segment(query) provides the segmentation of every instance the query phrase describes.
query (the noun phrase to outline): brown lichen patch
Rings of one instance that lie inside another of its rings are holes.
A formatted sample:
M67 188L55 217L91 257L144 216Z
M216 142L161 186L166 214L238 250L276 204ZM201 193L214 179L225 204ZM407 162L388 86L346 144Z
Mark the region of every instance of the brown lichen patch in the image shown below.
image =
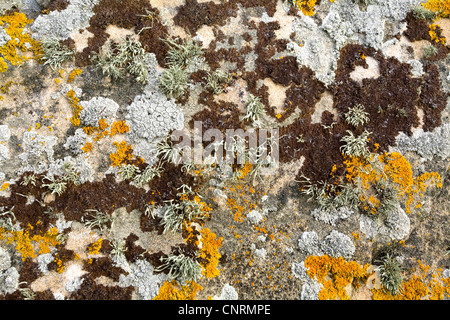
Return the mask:
M216 40L211 41L207 50L203 54L205 61L209 66L213 70L220 68L221 63L226 62L236 63L238 67L242 67L245 63L245 58L239 54L239 52L235 47L227 48L221 48L216 51L217 43L217 38Z
M32 258L27 258L23 263L21 268L20 271L19 283L25 283L29 285L38 278L41 274L41 272L38 267L38 264L31 259Z
M411 128L419 123L415 107L418 103L421 81L411 76L411 66L400 62L394 58L386 58L379 52L357 45L348 45L342 49L336 73L336 81L340 85L335 87L334 96L335 106L342 115L351 107L361 103L369 114L370 121L364 126L367 131L372 132L372 136L380 146L383 151L395 142L395 137L400 130L411 135ZM379 74L377 78L364 78L361 85L350 78L351 73L357 65L368 66L363 56L372 58L378 61Z
M101 181L89 182L76 186L69 187L64 193L57 197L50 205L59 212L64 212L66 219L70 221L81 221L82 217L87 215L86 210L89 209L111 214L116 208L125 207L130 211L139 208L141 204L139 201L145 193L145 190L130 185L126 181L116 182L114 175L109 174Z
M258 7L263 7L269 16L273 17L277 9L278 0L231 0L221 3L215 3L212 1L204 2L200 2L196 0L187 0L184 5L179 7L178 12L174 19L174 23L188 30L191 34L195 34L202 26L223 26L226 24L229 17L236 17L239 4L246 9Z
M88 260L84 261L84 265L83 269L88 272L93 279L104 276L105 277L110 278L115 281L118 282L121 274L127 275L128 273L120 267L115 266L111 258L107 257L102 257L100 258L93 258L92 260Z
M344 135L344 127L342 124L333 126L331 131L322 125L326 123L329 127L333 123L323 121L326 116L333 118L331 113L325 111L322 115L322 123L310 124L310 120L299 119L289 126L280 128L280 162L289 162L298 159L303 156L305 160L301 169L304 174L313 181L327 181L329 178L329 173L334 164L342 163L342 158L339 148L341 144L340 141ZM301 138L300 142L297 138Z
M0 205L13 211L16 219L20 224L23 229L29 225L34 226L30 230L30 235L34 235L45 232L48 230L51 223L55 222L55 219L50 215L46 213L49 209L43 202L44 195L48 191L46 187L42 186L47 182L43 179L46 174L35 175L35 181L34 186L32 183L24 184L24 179L35 174L30 172L26 172L18 179L17 183L10 185L10 197L0 197Z
M431 64L424 67L425 74L423 77L423 82L419 100L419 105L423 111L424 115L423 119L424 125L423 127L424 131L431 131L435 128L441 125L441 113L446 107L446 98L444 94L441 90L441 82L437 65Z
M186 2L183 6L179 7L178 12L174 19L175 24L187 29L192 34L193 34L204 25L211 26L217 25L218 26L222 26L226 23L226 19L231 16L236 16L237 7L234 0L221 4L216 4L211 1L204 3L200 3L196 0L186 0Z
M305 160L302 170L306 176L315 181L326 180L330 178L328 174L334 164L339 165L342 161L340 148L343 136L347 135L346 131L351 130L357 135L361 134L363 129L372 132L370 145L373 149L373 143L378 143L382 152L395 143L395 137L401 132L412 135L412 129L419 126L420 122L417 107L423 111L424 130L429 130L441 124L440 115L445 106L444 96L440 90L440 81L437 66L430 65L425 68L425 75L420 78L413 78L411 74L411 68L409 64L399 62L396 58L387 58L375 50L358 45L348 45L342 49L336 73L336 83L330 90L333 101L333 108L338 111L338 118L327 110L322 113L321 123L311 124L311 119L308 114L289 125L280 129L280 158L281 162L289 161L304 156ZM362 127L354 128L346 123L344 115L349 109L357 104L361 104L369 114L370 121ZM357 67L368 68L367 57L374 59L378 65L379 75L375 78L363 78L360 83L352 79L351 75ZM310 102L311 110L314 110L315 102ZM287 92L287 99L292 96L289 88ZM297 96L311 96L311 94L304 93Z
M430 26L433 22L425 19L418 19L414 17L412 13L408 13L407 17L405 19L407 23L407 28L403 34L411 41L415 41L426 40L431 44L437 48L437 52L434 56L426 58L431 61L437 61L445 58L450 51L450 47L448 45L444 44L439 41L433 41L430 34ZM435 29L436 37L439 39L443 37L444 29L442 28L436 22ZM449 19L440 19L441 22Z
M199 102L209 107L195 114L189 124L192 129L194 126L194 121L201 121L202 127L202 133L209 129L217 129L225 134L227 129L239 129L244 127L240 119L240 113L237 105L230 102L220 101L216 102L213 95L207 92L203 92L200 96Z
M69 4L69 1L67 0L52 0L47 8L50 12L55 10L60 12L61 11L67 8Z
M79 290L70 294L69 299L72 300L130 300L134 289L130 287L106 286L102 284L98 284L95 280L90 274L87 274L82 277L82 283Z
M142 256L146 251L146 250L140 246L135 244L135 243L139 238L139 237L132 233L126 238L126 242L125 247L126 249L124 254L128 262L136 262L139 258L140 260Z
M148 1L144 0L129 1L123 2L119 0L101 0L93 9L94 15L90 20L90 26L86 29L94 35L88 39L88 46L81 52L76 54L76 64L79 66L85 66L90 64L90 56L92 52L98 52L101 46L105 43L109 36L106 30L108 26L113 25L119 28L126 29L133 29L136 34L139 34L139 40L146 51L155 53L155 54L160 65L165 66L164 61L167 51L167 47L162 42L160 38L165 38L167 35L167 29L158 18L159 10L152 8Z
M412 12L409 12L404 20L407 22L407 28L404 33L404 35L406 35L408 39L412 41L425 40L431 40L431 38L429 34L429 27L430 21L425 19L419 19L415 18Z

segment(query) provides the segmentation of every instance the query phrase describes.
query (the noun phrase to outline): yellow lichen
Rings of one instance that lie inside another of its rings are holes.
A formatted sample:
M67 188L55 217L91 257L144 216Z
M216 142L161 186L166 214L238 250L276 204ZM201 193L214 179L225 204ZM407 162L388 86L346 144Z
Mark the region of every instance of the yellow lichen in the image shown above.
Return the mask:
M125 121L115 121L111 127L111 131L110 135L111 137L115 135L116 134L122 134L128 132L130 129L128 125L127 125Z
M369 160L355 157L349 157L344 160L344 164L346 168L345 178L349 182L356 183L360 183L362 188L369 191L365 194L360 195L360 200L364 203L363 208L368 211L375 213L380 202L370 191L374 184L380 181L389 182L391 187L396 190L399 198L406 197L406 212L410 213L416 195L422 196L428 186L433 184L438 188L442 188L442 180L439 174L435 172L427 172L414 179L413 171L410 163L406 160L404 156L397 152L380 154L376 159L373 153Z
M372 289L373 299L376 300L442 300L450 295L450 278L441 278L441 269L436 270L433 274L430 266L422 264L422 262L418 259L418 264L420 272L411 276L407 281L403 281L398 294L393 295L388 291L382 288L380 289Z
M445 18L450 17L450 1L448 0L430 0L425 3L422 4L423 7L428 10L434 12L438 14L438 18Z
M79 126L80 124L80 115L83 108L79 103L80 99L76 97L75 91L71 89L66 94L71 105L73 115L70 120L73 125L75 126Z
M441 44L445 45L446 41L446 38L441 36L441 38L438 34L436 30L437 27L440 27L436 24L431 24L429 27L429 33L431 40L437 43L441 43Z
M62 273L64 270L65 266L63 265L63 261L60 259L56 259L56 261L55 261L57 264L57 271L58 273Z
M157 296L152 300L195 300L198 291L203 289L203 287L193 281L189 282L184 286L180 286L175 280L170 282L168 281L164 282L160 288Z
M292 0L293 4L299 8L303 14L307 16L311 16L315 14L314 8L316 4L317 0ZM334 2L336 0L330 0L330 2Z
M312 278L316 280L324 286L319 293L319 299L322 300L336 300L334 299L348 300L349 298L345 288L350 284L358 288L359 284L358 281L365 281L370 274L368 271L369 265L362 266L355 261L346 262L343 257L336 258L326 255L321 256L310 256L305 259L305 266L307 270L307 274Z
M69 75L67 82L69 83L74 81L74 79L82 73L82 70L80 69L74 69Z
M99 253L102 246L103 239L101 238L95 242L89 245L88 247L88 251L90 255L100 254Z
M33 258L37 257L37 254L44 254L50 252L50 246L55 246L60 243L57 239L58 231L55 227L51 228L43 234L37 234L30 237L30 232L35 227L28 225L24 230L14 231L5 231L4 229L0 229L0 240L6 239L6 244L15 244L15 248L17 252L21 255L23 262L28 258Z
M248 162L246 162L242 168L243 169L237 170L236 174L238 179L244 179L252 170L253 165Z
M93 145L92 143L88 142L86 142L84 146L81 148L83 152L87 153L91 151L92 151Z
M202 258L202 263L203 268L202 272L206 277L211 278L218 276L220 272L217 268L221 255L219 252L223 239L223 237L217 238L215 233L212 233L209 228L205 228L201 230L201 239L202 247L200 251L200 258Z
M117 152L109 154L112 166L118 166L123 163L133 158L133 149L131 145L127 144L126 140L121 142L114 142L113 145L117 147Z
M35 40L27 33L23 29L33 21L32 19L28 19L24 13L15 12L9 15L0 16L0 24L11 39L0 48L0 72L5 72L8 68L7 62L8 62L15 66L20 65L31 58L31 57L25 54L31 52L36 57L41 55L41 47L39 42ZM25 53L20 55L19 52Z

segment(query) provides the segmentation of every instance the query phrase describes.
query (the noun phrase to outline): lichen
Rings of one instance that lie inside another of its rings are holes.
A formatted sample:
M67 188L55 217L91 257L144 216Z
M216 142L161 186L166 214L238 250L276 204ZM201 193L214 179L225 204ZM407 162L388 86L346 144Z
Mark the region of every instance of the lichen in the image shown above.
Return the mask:
M50 247L53 247L60 243L57 238L58 234L59 234L58 230L54 227L51 228L44 233L40 233L32 235L30 235L30 231L35 227L28 225L25 229L19 230L13 230L7 231L4 229L0 228L0 240L6 240L6 244L15 244L15 249L20 255L23 262L28 258L35 258L39 254L45 254L50 252Z
M111 161L111 165L113 166L117 166L121 165L121 164L133 159L134 155L133 154L133 149L131 145L129 145L126 141L123 141L119 142L114 142L113 144L117 149L115 153L111 153L109 156Z
M306 258L304 264L307 270L307 274L312 278L316 280L324 286L319 293L319 300L333 300L337 299L346 300L350 299L345 288L351 283L354 287L359 287L362 281L364 283L370 273L368 272L369 264L362 266L355 261L346 262L342 257L335 258L327 255L320 256L310 256Z
M70 119L70 123L71 122L73 126L79 126L81 122L80 120L80 116L81 112L84 108L79 104L80 100L76 95L75 91L72 89L67 92L67 97L71 106L73 115Z
M417 263L419 271L417 274L413 274L408 280L404 280L400 286L397 294L393 294L384 288L371 290L373 295L373 300L442 300L450 295L450 278L446 278L442 276L442 269L438 269L433 273L429 266L425 265L418 259Z
M202 245L199 256L204 262L202 263L203 269L202 273L208 278L212 278L218 276L220 272L217 268L217 266L222 255L218 252L223 240L223 237L217 238L215 233L211 232L208 228L203 228L201 231L201 241Z
M450 2L447 0L430 0L425 3L422 3L422 6L426 9L433 12L437 13L439 18L445 18L450 16Z
M31 58L37 59L41 54L41 47L39 42L35 40L24 30L26 26L32 23L33 19L28 19L24 13L14 12L12 14L0 17L0 27L5 27L4 29L6 33L11 39L5 44L0 47L0 72L5 73L8 68L7 62L11 63L14 66L19 66ZM32 56L26 55L31 52ZM20 51L24 54L19 54Z
M175 281L165 281L161 287L157 296L152 300L195 300L198 291L203 290L203 287L193 281L192 281L185 285L181 286Z

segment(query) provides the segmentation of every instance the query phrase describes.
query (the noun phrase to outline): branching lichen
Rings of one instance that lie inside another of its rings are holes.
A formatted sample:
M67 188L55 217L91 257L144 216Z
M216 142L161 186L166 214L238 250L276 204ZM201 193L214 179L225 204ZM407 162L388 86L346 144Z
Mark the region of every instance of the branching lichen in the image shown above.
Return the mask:
M197 281L201 278L202 274L202 267L198 261L194 258L186 255L182 253L178 254L179 255L171 254L166 257L162 258L162 263L159 267L154 270L159 271L163 271L168 269L168 275L169 279L179 279L183 283L191 281Z
M360 105L357 105L349 109L348 111L345 115L345 119L347 123L355 127L357 127L366 123L370 120L368 116L369 115L365 110L364 106Z
M196 41L195 43L190 36L186 39L182 40L180 44L172 40L168 39L162 39L169 47L166 59L169 66L173 67L174 66L178 67L182 69L186 68L192 61L196 57L202 55L202 50L200 45Z
M341 149L345 155L349 156L353 156L361 158L366 158L370 155L370 151L367 144L368 138L371 133L366 130L359 136L355 137L351 131L347 130L348 135L342 138L341 141L345 142L345 146L341 146Z
M389 291L391 295L396 295L400 292L400 288L403 281L401 264L398 259L394 258L387 254L383 260L375 262L380 264L378 268L380 272L381 283L384 288Z
M167 97L172 98L176 98L182 95L188 83L188 73L181 67L177 65L172 65L169 69L165 70L165 71L159 80L159 86L161 90Z
M66 46L62 44L59 40L55 39L44 39L42 42L43 55L41 59L44 61L44 65L48 65L54 70L59 70L64 62L72 59L75 55L75 51L70 49Z

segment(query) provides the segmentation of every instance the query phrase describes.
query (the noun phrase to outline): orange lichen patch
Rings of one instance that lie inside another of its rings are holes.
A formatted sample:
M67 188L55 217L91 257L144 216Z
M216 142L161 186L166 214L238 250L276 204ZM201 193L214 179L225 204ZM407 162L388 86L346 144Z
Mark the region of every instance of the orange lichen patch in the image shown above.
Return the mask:
M125 121L115 121L111 127L111 131L110 135L111 137L115 135L116 134L122 134L128 132L129 132L130 128L129 127L126 123Z
M5 183L1 186L1 190L4 191L8 189L10 185L9 183Z
M370 161L355 157L349 157L344 160L344 164L346 167L346 172L345 177L347 181L355 183L359 182L364 190L370 190L373 185L379 181L389 182L392 187L397 191L399 197L406 196L406 212L410 213L412 205L418 193L421 197L426 190L432 183L438 188L442 188L442 180L439 174L435 172L425 173L418 177L414 178L411 164L399 153L393 152L379 155L377 159L374 159L374 154L371 155ZM362 194L360 200L364 203L363 208L375 214L379 204L379 200L372 194Z
M438 14L438 18L441 18L450 17L450 1L448 0L430 0L427 2L422 4L422 5L425 9L429 10Z
M109 124L106 121L105 119L100 119L99 122L99 129L102 131L106 129L108 126L109 128Z
M125 121L116 121L112 124L111 129L110 131L106 130L109 126L105 119L100 119L98 123L98 126L87 126L83 127L83 131L88 135L92 135L95 133L94 141L98 141L103 138L107 136L113 137L114 135L118 134L122 134L127 132L131 129L126 125Z
M165 281L160 288L157 296L152 300L195 300L198 291L203 289L203 287L193 281L189 282L186 286L181 286L174 280L170 282Z
M87 135L91 135L96 132L97 129L98 131L98 127L89 126L85 126L84 125L83 130Z
M198 246L199 244L199 240L197 236L194 232L194 227L193 229L191 225L185 223L182 227L183 231L183 234L187 234L184 239L185 242L193 245L194 246Z
M231 198L227 198L227 205L228 207L231 211L234 216L234 221L241 222L245 221L244 220L242 213L244 212L245 208L244 206L240 205L238 205L235 199Z
M237 170L237 175L238 179L243 179L251 172L253 165L247 162L246 162L241 170Z
M202 201L200 197L197 195L195 195L193 199L200 207L201 211L202 211L202 215L205 217L209 217L209 212L213 211L213 210L206 202Z
M88 251L90 255L100 254L99 253L102 246L103 239L101 238L100 238L95 242L93 243L88 246Z
M97 141L106 136L110 135L109 131L106 130L109 126L105 119L100 119L98 122L98 126L87 126L83 127L83 131L88 135L92 135L92 134L96 133L96 136L94 137L94 141Z
M416 178L414 183L407 191L408 197L406 203L406 209L409 214L411 206L414 201L414 196L418 194L423 197L423 194L430 185L435 185L435 187L440 188L443 186L442 179L437 172L427 172ZM421 202L415 207L421 207Z
M117 150L116 152L109 155L113 166L118 166L123 163L132 159L133 157L133 149L131 145L127 144L126 140L121 142L114 142L113 145L116 146Z
M296 6L300 9L303 14L307 16L311 16L315 14L314 7L316 4L317 0L294 0L293 3ZM330 2L334 2L336 0L330 0Z
M418 274L414 274L409 280L403 282L397 295L392 295L389 291L382 289L372 289L373 297L374 300L442 300L450 295L450 278L442 278L441 275L442 269L437 269L435 273L431 273L431 267L423 264L419 259L418 264L420 272Z
M370 274L368 271L369 265L362 266L354 261L346 262L343 257L336 258L326 255L321 256L310 256L305 259L305 265L308 275L323 285L323 287L319 293L319 300L334 300L338 298L342 300L348 300L349 297L345 289L350 283L357 288L359 285L358 281L365 281Z
M438 188L442 188L442 180L439 174L435 172L431 173L425 173L415 179L413 177L411 166L407 160L401 155L397 153L391 153L388 160L386 161L386 165L384 171L393 181L396 185L400 195L406 195L407 199L406 204L406 210L409 214L411 211L411 205L414 200L414 196L418 194L423 195L427 188L431 184L430 181Z
M446 41L446 38L444 37L440 37L437 32L436 28L439 27L437 24L431 24L429 27L429 33L431 40L437 43L441 43L441 44L445 45Z
M93 145L92 143L88 142L86 142L84 146L81 148L83 152L87 153L91 151L92 151Z
M0 240L6 240L6 244L10 244L14 243L16 251L21 255L23 262L28 258L32 258L37 257L37 254L45 254L50 252L50 246L55 246L60 243L57 239L58 231L55 227L51 228L43 234L39 234L30 236L29 231L33 229L34 226L28 225L26 229L17 231L7 231L3 228L0 228Z
M221 255L219 252L223 239L223 237L217 238L215 233L211 232L209 228L205 228L201 230L201 239L202 247L200 251L201 264L203 268L202 274L209 278L212 278L218 276L220 272L217 268Z
M223 188L227 191L227 206L233 216L235 222L244 222L244 214L256 208L258 205L251 200L254 196L257 196L260 192L255 190L255 188L246 183L243 179L245 177L238 177L237 181L231 186ZM246 164L241 170L240 174L248 175L251 170L251 164Z
M63 265L63 261L61 259L57 258L55 258L54 261L56 263L57 267L57 271L58 273L62 273L64 270L65 266Z
M15 12L10 15L0 16L0 26L3 26L6 33L10 36L10 40L0 48L0 72L5 72L8 68L7 62L10 62L13 66L20 65L31 58L25 55L20 55L17 53L22 52L24 53L29 52L34 53L35 56L41 56L41 48L40 43L32 38L28 33L24 32L24 27L33 22L33 19L28 19L24 13Z
M405 193L414 183L413 172L410 163L400 154L396 152L393 152L389 154L384 154L379 156L379 160L384 163L385 163L384 172L392 181L396 185L398 190L402 193Z
M346 175L345 177L348 182L354 182L358 179L360 180L363 188L368 190L372 184L380 179L380 175L375 170L372 166L370 162L365 159L360 158L351 156L352 157L346 157L344 161L344 165L346 166ZM373 161L374 154L373 156L372 154L370 160Z
M73 115L70 120L73 125L75 126L79 126L80 124L80 114L83 109L83 108L79 103L80 99L76 97L75 92L75 91L71 89L67 92L67 96L69 101L71 104L72 111Z
M67 82L70 83L74 81L74 79L82 73L82 70L80 69L74 69L69 75Z

